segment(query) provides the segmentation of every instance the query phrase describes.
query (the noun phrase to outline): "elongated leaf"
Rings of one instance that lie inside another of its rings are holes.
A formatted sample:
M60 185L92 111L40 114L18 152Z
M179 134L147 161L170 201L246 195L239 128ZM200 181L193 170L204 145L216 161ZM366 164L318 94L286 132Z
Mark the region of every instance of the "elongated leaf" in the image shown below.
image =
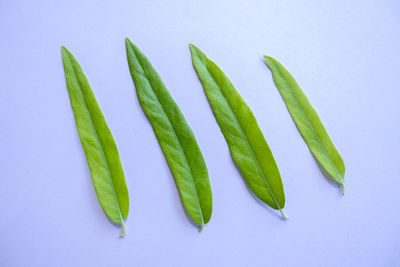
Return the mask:
M212 195L206 165L193 133L180 110L162 81L160 77L145 55L127 38L126 43L127 55L130 72L135 85L138 98L141 105L152 126L175 180L184 206L187 212L194 222L200 225L200 230L210 219L212 211Z
M229 146L233 158L241 172L248 186L259 199L274 209L279 209L282 214L282 216L286 218L282 211L285 204L285 199L283 186L279 171L271 151L264 137L252 112L229 80L218 66L205 55L195 46L190 44L193 65L199 77L216 119L225 138Z
M129 209L129 196L119 154L114 139L102 113L87 79L79 64L72 54L64 47L62 47L62 55L67 86L74 115L77 128L89 167L94 187L100 204L104 211L111 221L121 224L122 228L122 237L125 233L124 220L127 218Z
M307 98L291 74L276 60L271 57L264 56L267 65L272 72L274 81L282 96L286 104L287 108L293 119L297 127L315 158L327 173L338 183L342 186L343 194L344 192L344 182L345 166L343 160L334 146L328 134L320 120L316 112L309 102Z

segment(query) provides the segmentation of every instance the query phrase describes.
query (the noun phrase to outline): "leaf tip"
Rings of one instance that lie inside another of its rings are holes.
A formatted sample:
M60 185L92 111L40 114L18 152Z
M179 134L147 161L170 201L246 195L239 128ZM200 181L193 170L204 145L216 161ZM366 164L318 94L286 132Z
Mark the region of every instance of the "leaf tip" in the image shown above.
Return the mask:
M272 57L264 55L265 56L263 56L265 61L268 67L268 63L269 63L274 59Z
M189 42L189 47L192 53L195 49L198 49L194 44L190 43Z
M66 53L69 52L67 48L63 45L62 44L61 49L62 53Z

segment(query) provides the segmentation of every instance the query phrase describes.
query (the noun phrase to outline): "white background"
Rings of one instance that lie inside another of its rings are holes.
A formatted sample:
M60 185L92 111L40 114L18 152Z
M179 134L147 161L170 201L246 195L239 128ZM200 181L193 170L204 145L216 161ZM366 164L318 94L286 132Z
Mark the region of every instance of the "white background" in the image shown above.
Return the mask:
M400 2L396 0L275 1L265 0L108 1L94 0L36 1L0 0L0 134L1 145L0 171L0 266L353 266L399 266L400 224L399 130L400 18ZM213 216L201 233L190 223L183 210L174 181L148 121L141 110L128 69L124 44L124 37L129 37L151 60L194 131L208 167L213 193ZM253 111L277 161L283 180L286 196L285 212L291 217L288 221L281 220L276 211L262 205L251 195L231 159L228 148L215 120L191 63L188 42L194 43L222 68ZM131 204L125 239L118 238L121 229L109 221L98 203L75 125L64 78L60 45L65 45L77 58L87 75L119 148L129 190ZM263 53L276 58L294 75L318 113L346 164L346 195L342 197L338 186L324 178L293 122L262 58Z

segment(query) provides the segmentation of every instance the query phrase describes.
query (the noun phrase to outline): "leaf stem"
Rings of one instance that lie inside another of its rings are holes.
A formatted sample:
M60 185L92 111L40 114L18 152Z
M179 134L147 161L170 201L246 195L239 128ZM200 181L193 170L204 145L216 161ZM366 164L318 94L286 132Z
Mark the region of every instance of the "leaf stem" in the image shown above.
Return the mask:
M123 221L121 221L122 232L120 236L120 238L123 238L125 235L126 231L125 226Z
M201 224L199 227L199 233L202 232L203 228L204 228L204 224Z
M345 193L345 188L343 183L341 184L340 184L342 192L342 195L346 194Z
M279 209L280 212L282 216L285 220L289 219L290 218L286 215L284 213L282 209Z

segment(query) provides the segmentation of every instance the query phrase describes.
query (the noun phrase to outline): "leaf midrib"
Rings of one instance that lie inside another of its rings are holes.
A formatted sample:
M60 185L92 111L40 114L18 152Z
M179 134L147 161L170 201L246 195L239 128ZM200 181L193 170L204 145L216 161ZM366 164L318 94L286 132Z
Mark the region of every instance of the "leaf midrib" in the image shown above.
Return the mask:
M297 98L288 82L287 83L286 79L282 79L285 84L288 89L289 87L289 91L294 98L296 104L305 118L307 122L307 123L311 129L314 136L318 143L321 147L322 148L325 155L328 159L329 162L334 169L336 173L341 181L342 184L344 181L343 177L341 175L338 171L336 167L333 163L331 159L324 146L317 135L308 118L308 116L307 116L299 103L298 98ZM279 68L280 67L276 67L276 68L279 73L281 77L285 77Z
M69 55L67 54L69 62L72 67L73 72L75 81L78 83L79 87L79 91L80 95L83 100L85 106L84 110L88 115L90 119L89 121L92 128L93 129L96 141L100 148L101 154L103 161L105 164L107 175L107 177L112 188L113 196L115 203L116 204L119 216L120 216L121 224L123 224L123 216L122 216L117 197L115 191L114 185L111 177L111 173L104 153L102 145L98 136L97 131L94 125L92 120L92 116L88 108L87 101L86 103L86 99L84 96L81 88L82 88L81 82L77 79L77 72L74 65L71 61Z
M176 140L178 141L179 149L178 149L183 156L186 167L189 169L191 178L190 180L195 192L195 197L196 203L198 207L202 223L203 226L205 222L203 216L203 211L201 207L196 186L194 180L191 168L186 158L186 154L185 154L181 143L179 139L176 134L175 129L169 118L166 113L164 108L162 104L159 100L158 97L154 91L154 90L150 83L145 71L140 63L140 59L136 55L136 53L132 47L131 50L135 56L138 62L143 74L139 73L139 75L142 75L146 80L150 87L153 94L154 94L155 98L160 105L163 112L168 121L168 122L171 127L173 131L172 132Z
M218 83L214 77L213 76L211 70L210 72L207 66L207 62L205 62L205 67L213 81L217 86L222 95L223 95L228 106L235 119L234 122L239 129L251 153L251 155L253 159L256 163L257 168L261 174L262 177L265 184L266 184L267 188L271 195L273 200L275 203L278 209L281 210L281 208L273 193L271 188L260 166L259 165L258 161L254 154L253 150L248 141L247 137L244 133L239 123L237 118L230 105L229 101L227 101L226 97L223 91L218 87L220 87Z

